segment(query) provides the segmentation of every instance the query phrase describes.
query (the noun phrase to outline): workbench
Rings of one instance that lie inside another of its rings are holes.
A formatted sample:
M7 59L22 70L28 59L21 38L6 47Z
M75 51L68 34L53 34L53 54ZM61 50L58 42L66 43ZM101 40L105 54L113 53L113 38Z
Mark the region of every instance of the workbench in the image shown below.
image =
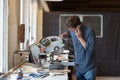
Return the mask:
M9 69L8 73L5 74L1 77L4 78L6 80L16 80L17 76L18 76L17 71L17 69L21 68L22 70L23 68L23 76L22 80L62 80L60 79L64 80L68 80L68 73L71 71L66 68L65 70L51 70L50 72L50 70L46 68L47 69L43 69L37 65L36 65L32 63L24 62L22 62L16 66L10 70ZM29 74L34 73L38 73L39 72L49 72L49 75L43 78L39 77L35 78L37 77L33 78L35 77L30 77Z

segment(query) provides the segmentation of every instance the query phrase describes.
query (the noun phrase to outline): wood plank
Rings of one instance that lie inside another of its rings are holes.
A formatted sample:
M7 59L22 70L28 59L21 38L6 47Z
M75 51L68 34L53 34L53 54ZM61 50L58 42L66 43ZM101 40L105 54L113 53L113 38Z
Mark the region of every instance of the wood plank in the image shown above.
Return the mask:
M0 77L5 78L6 78L11 74L22 65L26 62L24 61L21 62L13 68L9 70L6 74L4 74Z

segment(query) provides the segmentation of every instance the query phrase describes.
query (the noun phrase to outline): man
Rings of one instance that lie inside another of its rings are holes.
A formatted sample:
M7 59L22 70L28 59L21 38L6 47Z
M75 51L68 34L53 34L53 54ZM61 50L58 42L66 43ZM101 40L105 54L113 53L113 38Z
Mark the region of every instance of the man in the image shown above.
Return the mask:
M60 37L63 38L67 36L71 37L73 41L74 51L75 53L74 54L75 68L76 72L76 76L77 80L96 80L95 64L95 33L93 29L83 24L82 23L79 18L78 16L73 16L69 17L66 21L65 26L69 28L69 30L64 33L61 34Z

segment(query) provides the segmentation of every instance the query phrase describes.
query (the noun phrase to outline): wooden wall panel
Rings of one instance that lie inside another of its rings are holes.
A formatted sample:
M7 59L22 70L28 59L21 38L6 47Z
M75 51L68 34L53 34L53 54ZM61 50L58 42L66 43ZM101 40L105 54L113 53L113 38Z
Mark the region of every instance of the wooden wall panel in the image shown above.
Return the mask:
M22 24L18 25L18 42L24 43L25 31L25 24Z

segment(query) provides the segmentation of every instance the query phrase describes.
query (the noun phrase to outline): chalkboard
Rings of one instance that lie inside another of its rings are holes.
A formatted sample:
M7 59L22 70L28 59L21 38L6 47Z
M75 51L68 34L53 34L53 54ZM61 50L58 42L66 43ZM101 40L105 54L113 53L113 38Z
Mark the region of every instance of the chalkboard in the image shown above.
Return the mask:
M96 15L92 14L93 15L89 14L91 15L87 14L60 14L59 19L59 32L61 33L65 32L68 28L64 26L64 24L67 18L71 16L79 16L80 20L85 24L91 27L95 30L96 36L97 37L101 38L102 36L103 38L103 16L99 14L94 14Z

